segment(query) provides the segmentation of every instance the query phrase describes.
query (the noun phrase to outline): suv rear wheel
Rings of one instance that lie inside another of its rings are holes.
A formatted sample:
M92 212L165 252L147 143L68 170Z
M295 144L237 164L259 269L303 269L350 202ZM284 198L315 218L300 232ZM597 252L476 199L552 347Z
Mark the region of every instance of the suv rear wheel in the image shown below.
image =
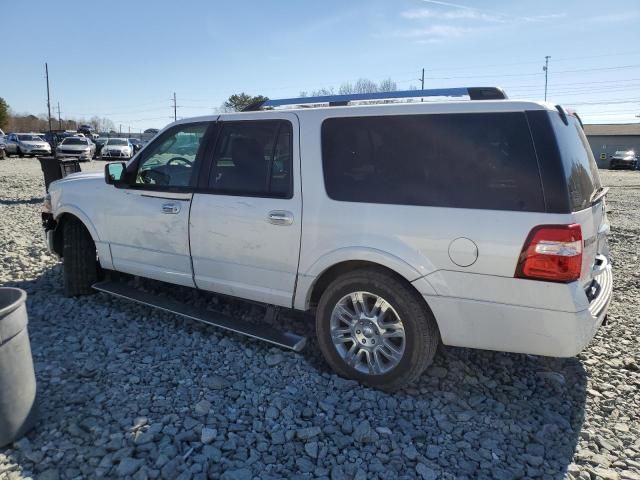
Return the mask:
M416 380L433 359L440 340L438 329L433 315L415 291L397 278L376 268L358 270L342 276L329 285L321 297L316 314L316 330L320 348L327 362L341 376L358 380L370 386L390 391L399 389Z
M89 233L83 224L77 220L67 220L63 226L63 255L64 277L64 292L67 297L90 294L94 292L91 287L98 279L99 267L95 245Z

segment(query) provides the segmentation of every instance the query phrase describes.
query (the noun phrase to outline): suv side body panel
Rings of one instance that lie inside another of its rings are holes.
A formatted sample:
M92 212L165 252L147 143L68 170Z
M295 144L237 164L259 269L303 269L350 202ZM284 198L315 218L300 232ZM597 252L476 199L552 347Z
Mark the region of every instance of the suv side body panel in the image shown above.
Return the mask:
M294 307L300 309L309 309L311 293L319 276L334 264L349 260L367 260L392 269L414 285L434 312L444 344L459 346L548 355L571 356L585 347L606 314L606 309L591 313L582 282L558 283L513 278L525 239L533 227L546 224L572 224L579 219L569 211L566 199L566 184L551 179L553 173L562 173L545 164L540 165L546 212L529 212L366 203L332 200L328 195L324 184L321 129L324 119L336 117L397 114L393 108L372 106L353 110L313 109L301 115L302 166L305 216L303 221L301 258ZM415 113L459 113L537 110L546 114L547 108L533 104L520 105L504 103L488 106L489 101L463 104L454 103L415 107ZM477 259L469 266L458 266L451 258L451 244L458 238L470 239L477 247ZM414 114L403 107L402 114Z

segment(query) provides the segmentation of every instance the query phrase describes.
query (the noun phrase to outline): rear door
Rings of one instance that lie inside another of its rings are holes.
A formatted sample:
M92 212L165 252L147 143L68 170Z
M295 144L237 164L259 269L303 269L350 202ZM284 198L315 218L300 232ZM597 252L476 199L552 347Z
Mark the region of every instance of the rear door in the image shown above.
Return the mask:
M569 199L569 206L576 222L581 225L583 240L583 261L580 281L586 287L608 262L609 253L607 239L607 235L609 231L609 223L606 216L605 197L601 194L602 188L597 165L588 142L578 119L572 116L567 116L565 122L560 114L556 112L548 112L555 135L567 184Z
M195 282L198 288L272 304L291 307L298 266L302 218L302 195L300 183L299 138L298 120L295 115L282 112L261 115L262 120L255 120L255 114L221 115L215 148L207 150L207 169L202 172L198 192L193 196L190 224L190 242Z

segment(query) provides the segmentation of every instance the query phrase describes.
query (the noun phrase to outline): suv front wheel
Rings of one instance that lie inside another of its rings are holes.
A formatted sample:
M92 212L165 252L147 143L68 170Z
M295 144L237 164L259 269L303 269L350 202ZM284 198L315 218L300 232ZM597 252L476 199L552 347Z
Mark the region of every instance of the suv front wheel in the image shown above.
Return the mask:
M440 340L438 329L434 317L417 292L398 278L377 269L372 268L354 271L338 278L323 293L316 312L316 331L320 348L327 362L341 376L354 379L373 387L389 391L396 390L414 382L432 361Z
M92 290L92 286L98 279L100 267L98 262L96 248L90 234L82 223L78 220L70 219L63 224L63 264L64 292L67 297L96 293Z

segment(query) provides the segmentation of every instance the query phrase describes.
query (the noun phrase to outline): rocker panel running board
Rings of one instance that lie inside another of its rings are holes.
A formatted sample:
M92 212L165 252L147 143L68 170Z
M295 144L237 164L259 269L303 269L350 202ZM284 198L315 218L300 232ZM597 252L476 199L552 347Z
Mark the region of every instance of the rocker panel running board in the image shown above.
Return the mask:
M267 325L254 325L241 320L237 320L222 314L175 301L169 298L138 290L125 284L114 281L102 281L91 286L95 290L178 315L203 323L221 328L256 339L265 341L281 347L300 352L306 344L306 338L291 332L284 332Z

